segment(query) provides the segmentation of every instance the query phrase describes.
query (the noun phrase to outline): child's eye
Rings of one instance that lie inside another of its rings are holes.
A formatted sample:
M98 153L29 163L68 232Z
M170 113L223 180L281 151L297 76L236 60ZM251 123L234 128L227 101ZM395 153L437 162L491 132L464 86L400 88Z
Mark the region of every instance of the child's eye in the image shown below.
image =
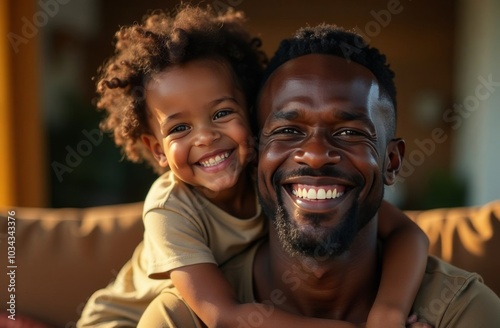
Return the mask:
M216 113L213 118L215 120L219 119L228 115L233 111L226 109L222 110L221 110Z
M172 128L169 132L169 134L183 132L189 130L189 126L188 126L184 124L180 124Z

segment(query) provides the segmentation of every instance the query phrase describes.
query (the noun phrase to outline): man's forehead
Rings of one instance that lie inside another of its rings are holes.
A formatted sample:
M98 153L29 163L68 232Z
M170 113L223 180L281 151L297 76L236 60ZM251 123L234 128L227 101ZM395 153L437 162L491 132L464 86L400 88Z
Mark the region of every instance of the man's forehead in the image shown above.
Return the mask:
M297 72L303 71L304 72L316 70L323 70L326 68L334 68L337 74L341 74L353 70L357 70L358 74L374 77L370 70L362 65L347 58L329 54L313 53L294 58L284 63L275 70L279 71L285 68L289 68L293 67Z
M379 89L377 81L372 72L360 64L348 61L341 57L323 54L310 54L293 59L285 63L276 69L263 86L259 103L259 121L266 120L262 115L268 116L270 108L279 107L281 103L294 100L305 101L328 100L333 99L340 100L344 97L348 101L366 103L370 97L379 97Z

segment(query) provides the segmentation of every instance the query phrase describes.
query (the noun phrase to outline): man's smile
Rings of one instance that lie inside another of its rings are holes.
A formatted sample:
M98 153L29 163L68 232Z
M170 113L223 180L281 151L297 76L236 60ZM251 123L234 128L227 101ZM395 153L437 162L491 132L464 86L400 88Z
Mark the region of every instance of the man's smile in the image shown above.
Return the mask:
M318 186L299 184L292 184L291 187L292 194L300 198L311 200L318 200L333 199L341 197L344 193L345 187L340 185L324 186Z
M289 197L295 205L303 210L313 212L321 212L337 210L347 197L349 190L353 189L354 185L343 180L329 176L297 176L292 178L283 180L282 185Z

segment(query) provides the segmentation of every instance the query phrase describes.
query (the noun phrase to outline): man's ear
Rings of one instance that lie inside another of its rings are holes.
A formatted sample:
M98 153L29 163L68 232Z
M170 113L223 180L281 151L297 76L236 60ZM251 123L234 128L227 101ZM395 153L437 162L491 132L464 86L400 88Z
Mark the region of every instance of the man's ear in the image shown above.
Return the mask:
M144 134L140 136L142 141L151 152L156 160L157 160L160 166L166 168L168 167L168 162L165 154L161 145L156 138L156 137L150 134Z
M388 144L386 150L386 154L384 172L384 184L391 185L395 183L398 174L401 168L405 151L405 140L398 138L391 140Z

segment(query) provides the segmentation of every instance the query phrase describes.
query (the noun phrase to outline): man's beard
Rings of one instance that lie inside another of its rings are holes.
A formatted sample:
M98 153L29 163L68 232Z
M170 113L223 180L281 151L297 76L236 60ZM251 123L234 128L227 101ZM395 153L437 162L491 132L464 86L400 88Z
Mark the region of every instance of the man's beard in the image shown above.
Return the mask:
M357 226L359 207L355 204L350 208L348 213L336 227L332 228L321 227L322 215L308 215L307 219L314 230L313 234L307 234L290 218L290 214L285 210L279 194L278 201L274 211L263 203L263 211L271 220L274 226L283 249L291 256L301 256L317 258L322 257L335 257L340 255L347 251L355 238L358 231Z
M277 204L271 201L260 197L262 208L266 216L271 219L282 247L291 257L300 256L312 258L338 257L348 250L352 244L357 234L373 217L380 206L383 196L383 192L377 200L371 204L365 204L362 212L358 199L359 193L354 197L355 201L338 224L333 228L321 226L321 222L327 219L326 214L311 214L304 217L309 223L307 227L300 228L290 216L295 214L286 211L284 205L281 185L275 182L279 179L274 179L274 186L277 198Z

